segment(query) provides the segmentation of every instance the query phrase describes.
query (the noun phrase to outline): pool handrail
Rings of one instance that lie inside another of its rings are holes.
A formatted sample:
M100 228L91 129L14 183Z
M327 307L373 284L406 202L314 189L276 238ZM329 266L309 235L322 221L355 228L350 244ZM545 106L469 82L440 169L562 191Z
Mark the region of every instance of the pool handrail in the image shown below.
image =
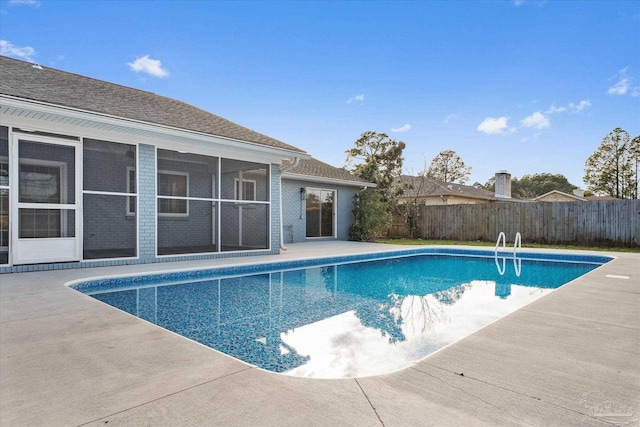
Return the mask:
M503 252L506 248L506 236L504 232L500 232L496 243L494 257L495 262L498 272L501 276L504 275L506 268L506 258L502 256L502 268L500 267L498 259L498 249L500 245L500 242L502 242L502 246Z
M517 257L517 253L518 249L521 249L522 245L521 240L522 240L520 231L519 233L518 231L515 236L514 242L513 255L514 270L515 270L516 277L520 277L521 271L522 259Z

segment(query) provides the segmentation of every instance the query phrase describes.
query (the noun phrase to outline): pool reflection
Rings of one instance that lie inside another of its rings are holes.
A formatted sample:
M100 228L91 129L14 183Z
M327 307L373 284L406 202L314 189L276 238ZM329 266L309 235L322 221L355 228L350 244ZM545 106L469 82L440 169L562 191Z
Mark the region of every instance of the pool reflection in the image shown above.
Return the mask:
M108 290L90 293L93 297L153 323L261 368L297 376L328 378L353 377L385 373L404 368L445 346L512 312L591 269L593 265L556 263L524 262L518 278L514 271L498 274L492 259L424 256L391 259L258 274L248 276L221 278L184 283L143 285L120 290Z

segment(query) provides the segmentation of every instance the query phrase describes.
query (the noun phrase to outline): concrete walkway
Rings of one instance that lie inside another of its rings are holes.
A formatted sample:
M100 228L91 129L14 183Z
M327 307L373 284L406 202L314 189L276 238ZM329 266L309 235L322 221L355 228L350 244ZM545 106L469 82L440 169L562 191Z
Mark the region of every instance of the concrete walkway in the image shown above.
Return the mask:
M640 254L615 254L618 258L403 371L383 376L338 380L319 380L294 378L262 371L116 310L64 286L66 282L89 277L311 257L399 249L407 247L339 242L290 245L290 250L278 256L68 270L0 275L0 426L200 426L426 426L533 425L586 426L639 425L640 411Z

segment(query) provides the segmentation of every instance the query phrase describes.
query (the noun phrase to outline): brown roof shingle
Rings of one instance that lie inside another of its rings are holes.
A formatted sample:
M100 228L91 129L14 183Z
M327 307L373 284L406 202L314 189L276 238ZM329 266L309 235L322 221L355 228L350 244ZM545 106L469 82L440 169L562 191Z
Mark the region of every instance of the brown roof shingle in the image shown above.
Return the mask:
M299 164L288 173L294 174L339 180L350 181L357 183L367 184L371 186L372 184L363 179L352 174L344 168L338 168L323 162L314 158L304 160L300 160Z
M405 184L413 186L404 190L404 195L408 197L446 196L461 196L484 200L496 200L495 194L490 191L460 184L444 182L421 176L416 176L402 175L399 179Z
M303 150L239 125L216 115L183 102L149 92L103 81L47 67L36 68L30 63L0 56L0 94L129 119L248 142L303 153Z

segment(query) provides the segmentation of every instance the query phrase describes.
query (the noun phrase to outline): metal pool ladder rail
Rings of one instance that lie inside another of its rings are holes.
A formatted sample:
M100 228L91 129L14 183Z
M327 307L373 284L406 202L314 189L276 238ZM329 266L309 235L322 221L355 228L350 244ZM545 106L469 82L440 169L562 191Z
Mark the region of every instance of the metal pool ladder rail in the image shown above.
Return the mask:
M500 243L502 243L502 251L506 250L506 236L504 232L500 232L496 243L494 257L497 268L500 275L504 275L506 268L506 257L502 255L502 264L501 266L498 260L498 250L500 246ZM517 255L518 250L521 249L521 233L517 232L514 239L513 256L514 269L517 277L519 277L521 273L521 258L518 258Z

